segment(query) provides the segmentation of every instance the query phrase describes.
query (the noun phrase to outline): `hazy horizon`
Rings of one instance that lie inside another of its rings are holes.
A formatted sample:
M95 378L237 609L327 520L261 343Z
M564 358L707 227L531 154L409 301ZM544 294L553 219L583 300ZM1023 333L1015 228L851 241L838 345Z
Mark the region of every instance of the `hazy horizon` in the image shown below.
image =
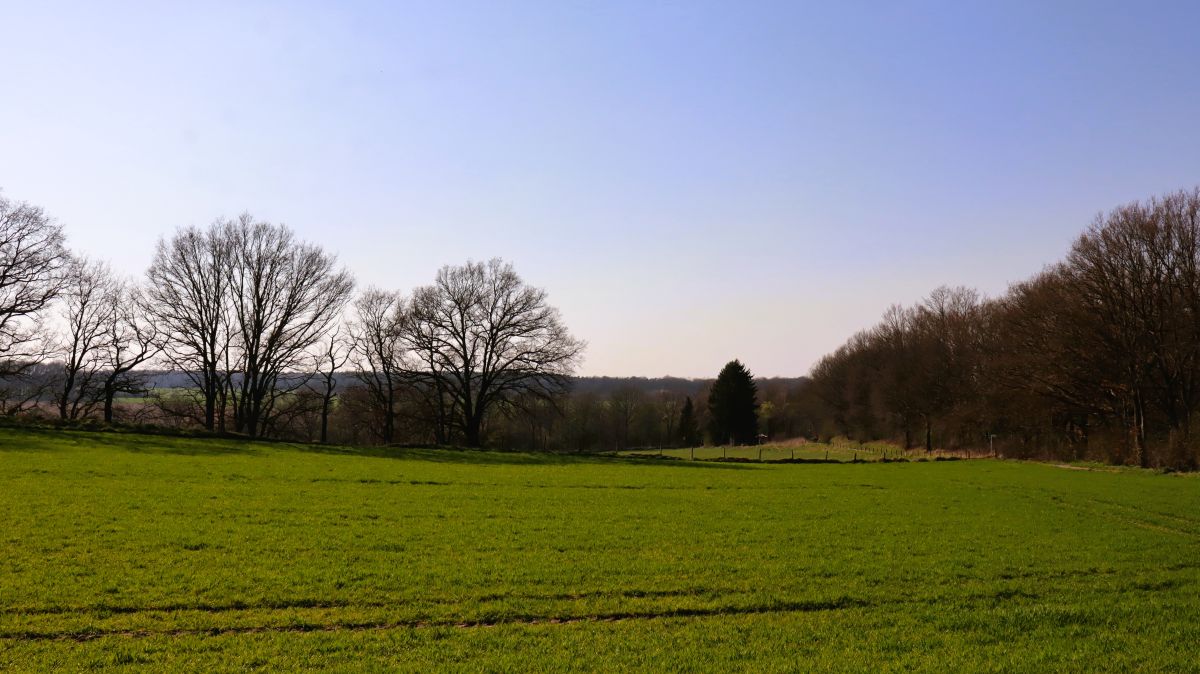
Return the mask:
M150 5L47 2L12 4L0 10L8 35L0 47L7 104L0 107L0 187L8 198L40 205L65 226L71 248L134 275L145 270L159 236L245 211L289 227L338 255L360 284L404 290L429 282L441 265L503 256L530 283L546 289L574 335L590 343L580 375L709 378L735 357L758 376L796 377L895 303L912 304L938 285L968 285L992 296L1058 259L1098 212L1200 182L1200 87L1189 86L1200 51L1194 32L1200 4L1003 3L995 6L758 3L690 5L525 3L392 6L372 3Z

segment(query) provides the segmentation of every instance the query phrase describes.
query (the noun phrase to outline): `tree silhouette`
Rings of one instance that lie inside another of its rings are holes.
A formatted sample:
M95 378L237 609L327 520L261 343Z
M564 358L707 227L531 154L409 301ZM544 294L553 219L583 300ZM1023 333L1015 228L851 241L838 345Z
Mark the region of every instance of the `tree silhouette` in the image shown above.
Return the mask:
M696 447L700 442L700 433L698 424L696 418L692 399L689 395L685 400L680 416L678 431L678 437L684 447Z
M724 366L713 385L708 401L709 413L709 433L714 444L753 444L757 442L757 389L751 374L740 361L734 360Z

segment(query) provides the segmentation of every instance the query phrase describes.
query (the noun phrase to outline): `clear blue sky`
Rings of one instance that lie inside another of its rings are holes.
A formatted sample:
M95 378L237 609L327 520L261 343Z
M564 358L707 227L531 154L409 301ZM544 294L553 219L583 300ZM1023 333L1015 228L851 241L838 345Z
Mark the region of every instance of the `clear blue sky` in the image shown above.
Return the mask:
M338 253L364 285L406 289L429 281L440 265L497 256L510 259L529 282L546 288L576 334L590 342L584 374L712 376L729 358L740 357L758 375L797 375L895 302L912 303L940 283L972 285L993 295L1058 258L1100 209L1200 182L1200 2L1014 2L692 2L164 3L0 2L0 185L8 197L42 204L65 224L73 247L136 274L144 269L160 234L245 210L291 227Z

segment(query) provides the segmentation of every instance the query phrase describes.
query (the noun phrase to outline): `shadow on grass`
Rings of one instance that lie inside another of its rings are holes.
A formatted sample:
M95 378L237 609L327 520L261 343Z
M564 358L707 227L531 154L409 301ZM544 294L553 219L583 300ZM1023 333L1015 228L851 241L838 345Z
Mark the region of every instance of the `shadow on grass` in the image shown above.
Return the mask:
M250 441L233 438L193 438L122 431L90 431L35 427L22 428L0 428L0 451L25 452L36 452L69 450L81 444L98 445L135 453L195 456L245 455L258 455L263 453L263 448Z
M204 439L188 438L174 438L165 436L109 433L95 433L88 436L97 443L135 453L192 456L252 456L264 454L263 447L256 443L246 440L219 438Z
M424 448L288 444L279 447L286 450L329 455L414 460L444 463L488 465L619 465L662 466L746 470L748 466L729 464L718 464L710 462L666 461L656 458L625 457L594 454L570 454L546 452L521 452L497 450L457 448Z
M140 454L192 456L263 456L272 452L291 452L338 456L410 460L440 463L486 465L563 465L588 464L666 466L719 469L748 469L744 465L681 461L666 461L656 458L623 457L591 454L565 454L545 452L515 452L485 449L323 445L222 437L198 438L142 433L131 431L89 431L30 427L26 428L0 428L0 451L39 452L69 450L82 444L93 445Z

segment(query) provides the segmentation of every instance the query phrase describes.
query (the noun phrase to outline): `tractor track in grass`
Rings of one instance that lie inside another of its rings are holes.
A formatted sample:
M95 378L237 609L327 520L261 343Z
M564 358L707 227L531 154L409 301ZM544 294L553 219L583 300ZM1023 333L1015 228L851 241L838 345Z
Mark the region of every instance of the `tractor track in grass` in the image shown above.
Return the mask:
M19 642L87 642L108 638L140 639L166 637L245 635L280 633L357 632L428 629L471 629L512 626L568 625L582 623L607 623L653 620L828 612L902 605L937 605L948 600L992 606L1009 601L1041 601L1039 593L1017 588L1007 587L994 591L988 591L955 597L895 597L867 600L845 596L830 600L781 601L741 606L654 608L642 610L556 615L514 614L464 620L425 618L322 622L297 622L273 625L234 625L171 629L138 629L16 630L0 631L0 641ZM299 601L274 603L269 606L238 605L220 606L208 610L194 606L179 609L219 613L247 610L287 610L279 605L286 604L288 608L370 608L362 603L312 602ZM1048 574L1034 573L1003 576L998 579L1017 580L1103 575L1112 575L1112 570L1089 569L1065 571ZM693 593L689 589L656 592L630 591L629 596L674 596ZM159 612L161 607L126 607L122 613ZM1192 570L1200 565L1183 564L1167 569L1171 571ZM580 597L590 593L574 594L563 593L557 597ZM1113 588L1108 592L1126 592L1129 588ZM1177 583L1168 580L1166 587L1174 587Z
M1126 506L1109 501L1082 496L1081 502L1071 502L1058 495L1049 496L1049 501L1058 508L1082 512L1114 522L1151 531L1187 537L1193 540L1200 540L1200 532L1192 528L1197 524L1189 519ZM1169 522L1154 521L1153 517L1161 517ZM1180 522L1186 522L1189 526L1181 526Z
M786 602L738 607L688 608L551 616L513 615L464 621L415 619L411 620L316 623L301 623L282 625L217 626L211 627L156 630L89 630L49 632L29 631L0 632L0 640L19 641L67 641L84 642L111 637L136 638L239 635L269 633L358 632L408 629L468 629L509 626L565 625L589 622L601 623L682 618L727 617L750 615L824 612L871 607L872 603L843 596L835 600Z
M1015 599L1039 600L1044 588L1027 589L1007 586L995 591L989 590L955 597L937 596L909 596L875 597L867 600L843 596L832 600L777 601L739 606L649 608L637 610L561 615L514 614L464 620L440 618L320 622L304 621L272 625L234 625L154 630L85 627L81 629L0 629L0 640L21 641L88 641L109 637L210 636L280 632L379 631L393 629L472 628L511 625L544 625L699 617L800 613L858 608L878 608L889 605L934 605L947 601L994 602ZM0 614L33 616L90 615L95 618L116 615L187 613L217 614L259 611L266 613L296 610L381 609L396 606L395 602L374 602L297 599L256 603L236 601L222 604L200 603L196 604L174 603L146 606L0 607ZM729 598L745 593L697 588L678 588L661 590L591 591L537 594L515 593L496 593L474 598L478 602L518 599L548 601L574 601L600 597L622 597L627 599L696 597ZM1052 582L1067 579L1123 575L1115 569L1087 568L1050 571L1016 571L978 580L1005 583L1040 580ZM1200 568L1199 563L1180 563L1161 569L1167 572L1193 571ZM1122 586L1104 590L1108 592L1126 592L1129 588ZM1167 579L1171 587L1182 581Z
M233 601L222 603L199 602L195 603L178 602L144 606L105 604L74 606L56 606L28 607L10 606L0 608L0 615L41 615L48 616L82 614L98 614L129 615L141 613L167 613L188 612L217 614L247 611L281 611L295 609L378 609L396 606L396 601L317 600L300 598L296 599L253 602ZM597 590L593 591L546 593L497 592L474 597L469 600L482 603L512 599L536 601L574 601L607 597L628 599L694 597L727 598L748 593L734 590L702 588L681 588L679 589L647 590L633 589L618 591ZM444 600L430 602L440 604L461 604L462 600Z
M1031 501L1065 510L1081 512L1121 524L1156 532L1182 536L1195 540L1200 540L1200 520L1185 516L1152 510L1120 503L1116 501L1084 495L1073 495L1052 489L1033 487L1022 490L1010 489ZM969 480L954 480L960 484L979 487L976 482Z

